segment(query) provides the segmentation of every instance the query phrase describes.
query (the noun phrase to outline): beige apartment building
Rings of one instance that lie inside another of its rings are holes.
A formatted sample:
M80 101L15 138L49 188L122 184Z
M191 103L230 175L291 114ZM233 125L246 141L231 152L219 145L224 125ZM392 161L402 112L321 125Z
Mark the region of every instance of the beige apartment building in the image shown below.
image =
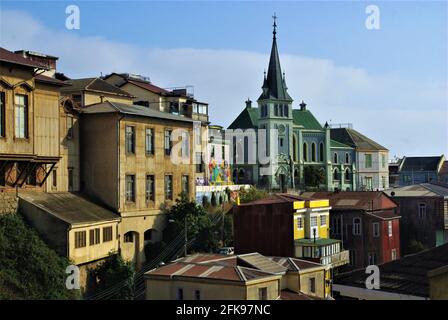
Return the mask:
M181 192L187 193L190 197L194 197L194 167L191 162L192 143L191 139L193 127L191 119L154 110L147 107L106 101L85 107L81 115L81 162L83 166L81 178L81 183L83 191L98 202L120 215L119 236L121 254L125 259L132 260L139 266L145 260L143 248L146 242L160 240L166 221L160 210L162 205L172 205ZM172 152L184 157L185 163L173 162L171 156ZM179 132L178 141L174 135Z

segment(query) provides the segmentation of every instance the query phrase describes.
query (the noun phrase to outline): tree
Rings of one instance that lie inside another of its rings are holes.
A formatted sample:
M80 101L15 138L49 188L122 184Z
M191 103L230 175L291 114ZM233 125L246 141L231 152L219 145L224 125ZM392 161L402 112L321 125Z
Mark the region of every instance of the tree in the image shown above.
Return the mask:
M93 270L93 274L97 282L93 293L98 292L104 292L108 289L124 282L125 284L120 290L111 297L111 299L124 299L129 300L134 298L134 277L135 273L134 268L131 262L124 261L120 254L110 254L108 258L107 258Z
M246 189L241 188L239 192L240 203L244 203L251 202L257 200L265 198L268 196L268 193L265 191L252 186L250 188Z
M50 249L32 228L27 225L19 215L15 214L8 214L4 215L0 215L0 299L79 299L81 295L80 290L68 290L64 284L68 275L65 272L70 263L66 258L58 255L54 250Z
M318 188L320 184L326 183L325 182L325 173L322 167L314 166L310 166L310 165L304 167L304 174L305 184L308 186L314 187Z

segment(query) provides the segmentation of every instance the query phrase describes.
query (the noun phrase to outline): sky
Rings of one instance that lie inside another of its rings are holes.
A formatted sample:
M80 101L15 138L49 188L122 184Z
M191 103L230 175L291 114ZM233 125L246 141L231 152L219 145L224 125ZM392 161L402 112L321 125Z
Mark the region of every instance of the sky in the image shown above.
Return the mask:
M9 50L26 49L59 56L57 70L72 78L90 77L113 72L127 72L148 76L154 84L165 88L192 85L196 99L209 103L210 122L227 127L243 109L247 98L255 102L261 92L263 72L267 67L272 40L272 14L278 16L277 39L282 69L286 74L286 82L295 107L303 100L321 123L351 123L355 129L368 136L389 149L391 158L397 156L448 155L448 6L446 1L248 1L10 1L0 0L0 45ZM80 12L80 29L66 29L67 5L78 5ZM371 13L366 13L366 6L375 4L379 10L379 29L369 30L364 23Z

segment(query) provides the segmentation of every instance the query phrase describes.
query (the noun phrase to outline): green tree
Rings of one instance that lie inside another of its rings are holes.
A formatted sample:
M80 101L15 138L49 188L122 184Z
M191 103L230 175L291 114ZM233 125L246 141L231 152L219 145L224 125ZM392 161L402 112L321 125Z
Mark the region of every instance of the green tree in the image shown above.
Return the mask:
M325 173L322 167L314 166L310 166L310 165L304 167L304 173L305 185L313 187L318 188L320 184L326 183L325 182Z
M241 203L245 203L265 198L268 196L268 193L265 191L257 188L253 186L251 186L251 187L247 189L241 188L239 192L239 196L240 200Z
M65 273L66 267L71 264L67 259L58 255L54 250L50 249L32 228L27 225L19 215L15 214L7 214L5 215L0 215L0 299L78 299L81 295L80 290L70 290L66 289L65 282L68 275Z
M120 283L125 283L125 285L110 298L113 299L124 299L129 300L134 298L134 281L135 271L132 262L124 261L120 254L110 254L108 258L107 258L92 271L96 280L96 284L92 294L99 292L104 292L108 289L115 286Z

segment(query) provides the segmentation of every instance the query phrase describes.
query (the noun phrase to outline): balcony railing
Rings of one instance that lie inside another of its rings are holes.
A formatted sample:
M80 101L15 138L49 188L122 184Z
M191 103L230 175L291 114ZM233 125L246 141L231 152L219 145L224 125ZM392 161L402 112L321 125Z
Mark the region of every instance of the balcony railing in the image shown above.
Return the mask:
M331 264L333 268L334 267L335 267L347 264L350 262L349 254L349 250L345 250L338 253L328 256L320 258L320 263L326 265Z

